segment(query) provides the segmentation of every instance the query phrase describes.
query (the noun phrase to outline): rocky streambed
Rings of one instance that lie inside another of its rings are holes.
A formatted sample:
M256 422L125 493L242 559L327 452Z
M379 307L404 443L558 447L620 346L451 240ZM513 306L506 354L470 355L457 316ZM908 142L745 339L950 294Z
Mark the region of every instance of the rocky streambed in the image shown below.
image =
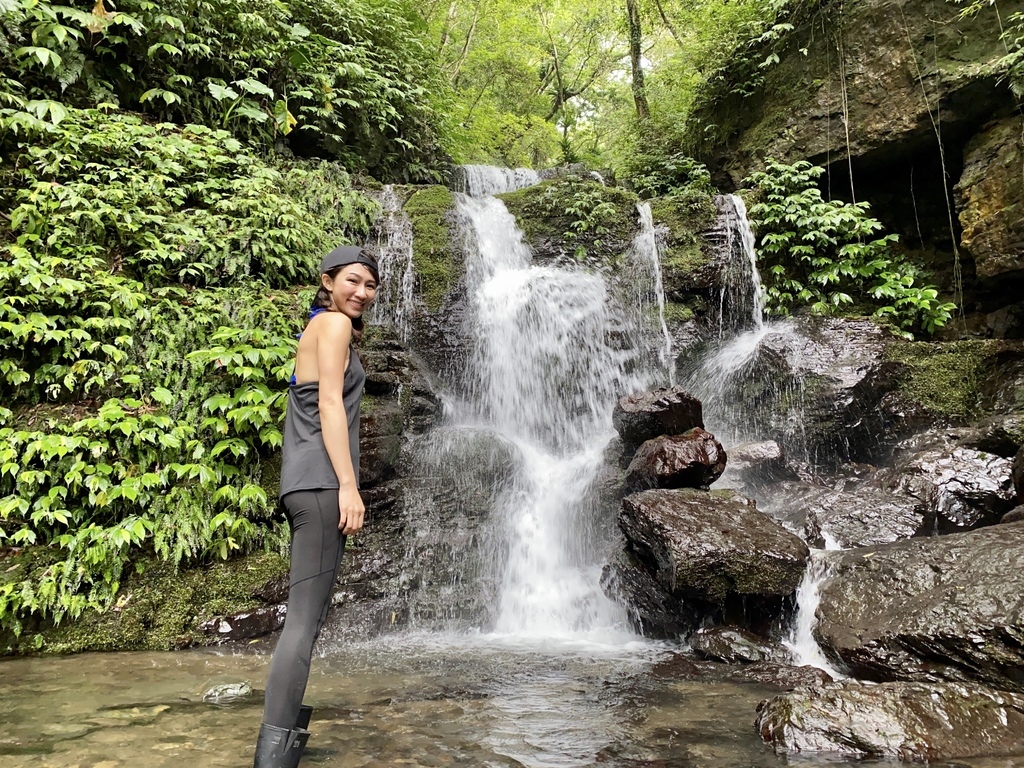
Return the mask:
M615 423L621 437L619 522L626 549L605 571L605 587L630 601L635 627L653 637L687 637L693 657L743 666L750 679L767 679L791 689L761 702L755 724L762 738L780 753L831 753L922 762L982 755L1024 756L1022 736L1024 668L1024 525L1017 505L1024 492L1024 448L1015 403L1004 403L976 422L954 426L932 414L927 428L913 435L897 429L877 442L879 465L848 460L864 446L846 442L846 455L818 439L830 424L859 406L840 392L858 390L861 397L884 384L885 353L865 357L862 344L830 348L823 367L807 354L797 359L818 381L809 404L820 417L803 423L803 444L818 451L788 458L778 442L766 441L727 448L705 428L702 404L681 386L625 397L616 408ZM798 665L810 657L798 643L814 642L829 673ZM806 542L832 550L815 554L813 571ZM830 321L829 334L842 330L842 323ZM798 621L811 633L798 638ZM828 419L820 409L831 402Z

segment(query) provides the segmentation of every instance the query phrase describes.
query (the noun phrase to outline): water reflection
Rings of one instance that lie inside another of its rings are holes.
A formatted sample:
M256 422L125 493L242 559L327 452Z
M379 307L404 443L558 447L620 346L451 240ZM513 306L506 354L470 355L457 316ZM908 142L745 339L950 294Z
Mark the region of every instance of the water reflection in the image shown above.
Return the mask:
M499 636L406 636L368 644L334 648L315 664L307 699L317 709L312 728L315 734L303 765L340 767L459 766L478 768L564 768L587 766L622 768L767 768L786 765L866 765L816 756L790 761L771 753L752 730L756 703L776 691L766 687L680 679L651 672L671 651L666 647L635 642L618 645L589 644L579 639L557 645L538 646ZM261 683L269 658L265 653L220 653L207 650L175 653L101 654L59 658L17 659L0 662L3 684L0 765L5 768L234 767L249 766L261 707L260 695L220 706L203 703L203 693L215 685L246 680ZM1023 768L1024 762L1004 759L957 763L972 768Z

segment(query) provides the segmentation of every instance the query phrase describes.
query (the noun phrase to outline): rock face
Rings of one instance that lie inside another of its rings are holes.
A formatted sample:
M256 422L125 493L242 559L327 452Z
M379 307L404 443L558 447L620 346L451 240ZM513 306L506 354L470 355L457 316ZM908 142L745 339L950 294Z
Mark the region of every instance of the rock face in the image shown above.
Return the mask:
M821 586L815 635L827 655L847 666L853 676L871 680L978 681L1005 690L1024 691L1024 524L1014 523L946 536L919 539L829 554L830 575Z
M620 398L613 411L613 424L626 446L636 446L662 435L679 435L691 429L704 427L702 405L700 401L680 386L669 388L660 388L649 392L634 394Z
M936 529L941 532L970 529L995 523L1014 506L1014 492L1011 480L1011 462L996 455L960 447L948 447L929 450L913 455L893 468L881 472L875 481L883 490L916 500L918 507L925 510L928 518L934 519Z
M763 739L780 752L838 752L853 756L887 756L910 762L924 762L961 757L1024 754L1024 696L973 685L946 683L887 683L878 685L848 680L793 691L765 700L758 708L756 726Z
M1019 117L1013 116L988 124L969 142L965 150L963 174L956 186L960 222L963 228L961 243L974 257L978 277L989 277L1024 270L1024 187L1021 183L1021 167L1024 157L1022 146L1022 132L1024 125Z
M725 471L727 459L726 453L715 437L698 426L680 435L662 436L646 441L637 451L628 469L626 483L635 489L666 488L707 488Z
M635 630L646 637L661 639L677 640L692 631L699 623L701 618L691 605L667 591L648 570L641 565L631 553L623 552L602 570L601 587L612 599L623 600L630 606L629 617Z
M722 495L692 490L649 490L626 497L623 501L619 522L631 549L669 593L678 597L721 604L730 596L751 597L780 597L792 594L800 583L809 553L803 541L757 510L752 500L730 494Z
M735 184L763 157L804 158L820 162L849 153L855 160L898 144L916 146L934 138L930 111L939 105L944 125L982 124L1010 100L1006 84L996 88L996 61L1004 56L996 15L979 14L970 20L958 20L958 10L939 0L915 0L902 9L882 0L864 0L843 6L827 4L822 15L809 13L789 20L798 26L781 49L779 65L767 70L763 86L755 97L722 94L705 106L706 114L694 125L718 124L723 139L693 137L715 166L724 164ZM849 126L848 136L840 127L844 119ZM839 82L845 81L845 102Z
M773 440L744 444L728 449L728 463L725 472L718 482L720 488L732 488L757 487L781 481L796 480L796 475L788 463L781 445Z

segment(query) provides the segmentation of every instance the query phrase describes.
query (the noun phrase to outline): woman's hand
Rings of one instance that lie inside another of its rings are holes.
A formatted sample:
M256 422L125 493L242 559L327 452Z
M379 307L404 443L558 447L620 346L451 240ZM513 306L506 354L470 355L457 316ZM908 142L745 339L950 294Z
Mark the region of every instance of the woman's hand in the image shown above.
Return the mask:
M339 489L339 506L340 514L338 527L344 535L354 534L362 528L364 517L365 507L356 487L352 486L346 486Z

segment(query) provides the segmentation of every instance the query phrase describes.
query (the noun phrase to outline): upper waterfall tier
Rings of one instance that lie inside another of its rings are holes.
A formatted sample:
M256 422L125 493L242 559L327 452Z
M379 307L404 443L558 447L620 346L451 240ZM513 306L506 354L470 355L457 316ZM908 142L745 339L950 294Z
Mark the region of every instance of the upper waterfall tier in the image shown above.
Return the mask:
M510 192L537 184L540 180L537 172L526 168L520 168L514 169L483 165L465 165L461 167L464 180L464 191L472 197L480 197Z

